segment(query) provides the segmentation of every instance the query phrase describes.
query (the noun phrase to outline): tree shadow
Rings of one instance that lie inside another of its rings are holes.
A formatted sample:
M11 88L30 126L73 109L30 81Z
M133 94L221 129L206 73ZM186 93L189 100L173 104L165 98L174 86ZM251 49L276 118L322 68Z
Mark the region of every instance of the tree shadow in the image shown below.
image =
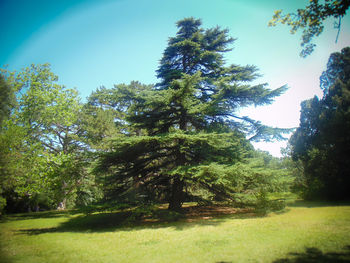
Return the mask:
M344 252L330 252L324 253L320 250L317 248L306 248L306 251L303 253L289 253L289 257L280 259L274 261L273 263L346 263L350 262L350 246L347 246L344 248Z
M47 233L62 232L81 232L85 233L94 232L127 231L133 231L148 228L166 228L170 227L180 231L191 227L200 226L216 226L230 219L243 219L257 217L259 216L247 210L239 211L233 214L205 214L193 215L173 214L169 211L165 209L158 209L154 214L147 216L141 216L129 210L125 211L107 212L91 214L82 214L71 217L66 221L61 223L59 226L50 228L43 228L21 229L16 232L20 234L35 235Z
M0 218L0 222L6 222L24 220L30 220L34 219L47 218L47 219L52 218L56 218L69 217L75 214L81 213L77 210L69 210L59 211L53 210L55 211L50 210L52 211L33 212L23 213L4 215L4 216Z

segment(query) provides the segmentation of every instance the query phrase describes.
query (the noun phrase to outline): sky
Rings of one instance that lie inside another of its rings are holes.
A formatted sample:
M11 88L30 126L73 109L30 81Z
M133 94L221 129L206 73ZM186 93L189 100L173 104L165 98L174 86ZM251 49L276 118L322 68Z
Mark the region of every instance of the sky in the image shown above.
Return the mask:
M350 45L350 14L343 17L339 41L335 43L337 32L333 27L334 19L326 20L324 33L315 41L317 45L315 52L306 58L299 57L300 47L300 34L291 35L287 26L268 27L268 23L276 9L282 9L286 12L292 12L299 8L305 7L307 0L286 1L280 0L119 0L0 0L0 67L7 65L8 69L18 71L31 64L50 63L53 72L59 76L59 83L70 88L76 88L83 100L101 85L111 89L114 84L127 83L133 80L146 84L157 83L156 71L169 37L176 35L176 22L187 17L201 18L204 29L217 26L229 29L229 35L236 38L231 52L227 53L225 57L227 64L254 65L258 67L261 76L255 83L268 83L271 90L286 84L290 89L268 106L243 108L240 114L250 117L270 126L284 128L293 128L299 126L300 106L301 101L317 96L322 97L322 92L319 87L319 77L325 69L330 54ZM255 147L269 152L275 156L281 156L280 148L285 147L287 141L268 143L254 143Z

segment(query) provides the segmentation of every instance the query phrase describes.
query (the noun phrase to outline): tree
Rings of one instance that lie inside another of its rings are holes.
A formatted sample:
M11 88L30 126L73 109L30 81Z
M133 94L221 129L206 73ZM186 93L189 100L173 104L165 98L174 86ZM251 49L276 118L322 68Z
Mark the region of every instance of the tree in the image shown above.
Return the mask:
M79 187L89 177L88 168L89 157L86 151L88 147L81 138L83 131L79 125L82 108L77 91L57 84L58 77L52 73L49 64L42 65L32 65L20 72L13 72L2 70L8 84L12 89L16 98L16 104L12 107L10 116L1 135L1 141L4 146L2 153L8 157L2 168L2 181L5 188L10 190L20 196L33 196L40 193L44 193L50 196L52 202L65 208L67 200L72 197ZM9 180L21 183L9 184Z
M6 82L3 76L1 74L0 77L0 139L2 136L1 137L2 133L3 122L9 117L11 108L11 104L13 99L13 95L12 91L10 87ZM0 215L6 205L6 199L2 197L3 189L4 188L0 187ZM2 152L4 151L0 151L0 172L3 168L6 161L6 155ZM0 140L0 144L2 144L1 138Z
M345 15L350 5L350 0L326 0L322 3L318 0L310 0L309 5L304 9L298 9L296 13L290 13L283 15L281 10L276 10L274 15L272 19L269 23L269 26L275 26L279 23L286 24L291 27L290 33L295 34L299 29L303 29L302 40L301 44L302 50L299 56L305 57L312 53L316 45L312 43L314 37L318 37L323 31L324 27L323 23L327 18L332 17L339 20L335 25L338 30L338 34L336 40L337 41L339 34L341 26L341 20Z
M336 200L345 199L349 198L348 188L350 184L350 180L349 176L350 168L348 160L350 145L350 138L349 134L350 124L350 69L350 48L348 47L337 53L333 53L330 57L327 65L327 69L320 77L321 83L320 85L324 93L322 99L314 98L303 102L301 111L300 126L289 140L292 147L292 155L294 159L302 161L304 168L304 175L307 187L304 192L306 197L311 198L318 198Z
M2 123L6 118L8 118L9 117L11 108L11 104L13 104L13 100L14 100L13 96L13 92L10 87L7 83L2 75L0 75L0 128Z
M109 181L110 191L119 194L137 188L145 195L153 195L169 202L169 210L180 210L184 200L191 195L189 188L197 186L214 194L217 199L233 200L233 194L249 192L249 180L254 181L254 172L248 172L246 177L237 176L240 167L252 153L252 146L245 138L244 133L252 133L252 139L259 140L268 129L260 123L236 114L238 108L250 105L262 105L271 103L275 97L285 91L285 86L275 90L266 89L266 84L250 85L249 83L258 77L257 70L254 66L224 65L224 53L230 51L228 47L234 40L228 36L228 30L223 30L218 27L205 30L201 27L201 21L193 18L187 18L177 22L178 31L176 36L169 39L168 46L165 50L157 72L160 82L153 87L133 89L129 86L120 89L121 101L128 101L128 112L126 120L137 134L127 132L117 137L112 143L110 150L102 154L97 169L110 174ZM270 137L278 137L276 130L272 130ZM260 173L259 181L265 176Z
M37 193L43 190L47 187L47 181L43 180L40 174L42 149L38 144L34 142L29 134L29 130L19 119L17 114L19 107L18 100L22 87L19 85L13 85L15 74L2 69L2 79L6 86L2 89L2 93L6 95L3 100L5 107L3 107L4 111L3 120L1 124L0 135L0 192L2 197L7 199L7 211L20 211L19 203L22 203L21 206L27 206L30 198Z
M126 121L127 112L133 102L131 96L140 91L151 89L151 85L143 85L138 82L131 82L130 85L120 84L111 89L109 89L102 87L93 92L87 99L87 103L83 106L83 116L81 125L85 131L83 135L89 145L95 149L105 148L108 143L108 139L120 133L133 133L135 134L141 131L134 130Z

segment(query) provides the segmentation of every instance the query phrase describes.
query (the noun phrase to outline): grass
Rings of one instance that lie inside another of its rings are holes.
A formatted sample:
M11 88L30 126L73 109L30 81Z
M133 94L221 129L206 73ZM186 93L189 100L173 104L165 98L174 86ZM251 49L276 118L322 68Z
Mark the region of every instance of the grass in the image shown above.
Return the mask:
M205 216L185 218L175 222L142 222L134 223L130 221L130 212L120 212L98 213L87 215L72 212L46 212L14 215L3 218L0 224L0 231L1 253L0 262L95 262L230 262L272 262L279 263L316 262L350 262L350 206L299 202L288 207L284 213L274 213L264 217L258 217L253 214L242 211L233 214L218 216Z

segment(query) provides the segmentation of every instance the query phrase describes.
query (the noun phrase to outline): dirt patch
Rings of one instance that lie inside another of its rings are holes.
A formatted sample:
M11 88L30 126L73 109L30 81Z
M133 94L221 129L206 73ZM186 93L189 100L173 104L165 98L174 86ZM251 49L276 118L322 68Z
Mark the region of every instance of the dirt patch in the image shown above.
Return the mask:
M141 215L138 217L133 216L134 223L141 224L154 224L168 222L180 221L191 222L195 222L203 220L211 220L228 216L233 216L239 218L246 218L255 217L256 215L252 209L248 208L235 208L231 206L219 205L211 205L201 206L194 204L184 204L182 208L180 214L169 210L167 204L159 206L152 212Z
M194 221L198 219L211 219L215 217L226 215L241 214L246 214L252 213L251 209L233 208L234 207L224 206L191 206L189 207L184 207L183 209L183 213L188 221Z

